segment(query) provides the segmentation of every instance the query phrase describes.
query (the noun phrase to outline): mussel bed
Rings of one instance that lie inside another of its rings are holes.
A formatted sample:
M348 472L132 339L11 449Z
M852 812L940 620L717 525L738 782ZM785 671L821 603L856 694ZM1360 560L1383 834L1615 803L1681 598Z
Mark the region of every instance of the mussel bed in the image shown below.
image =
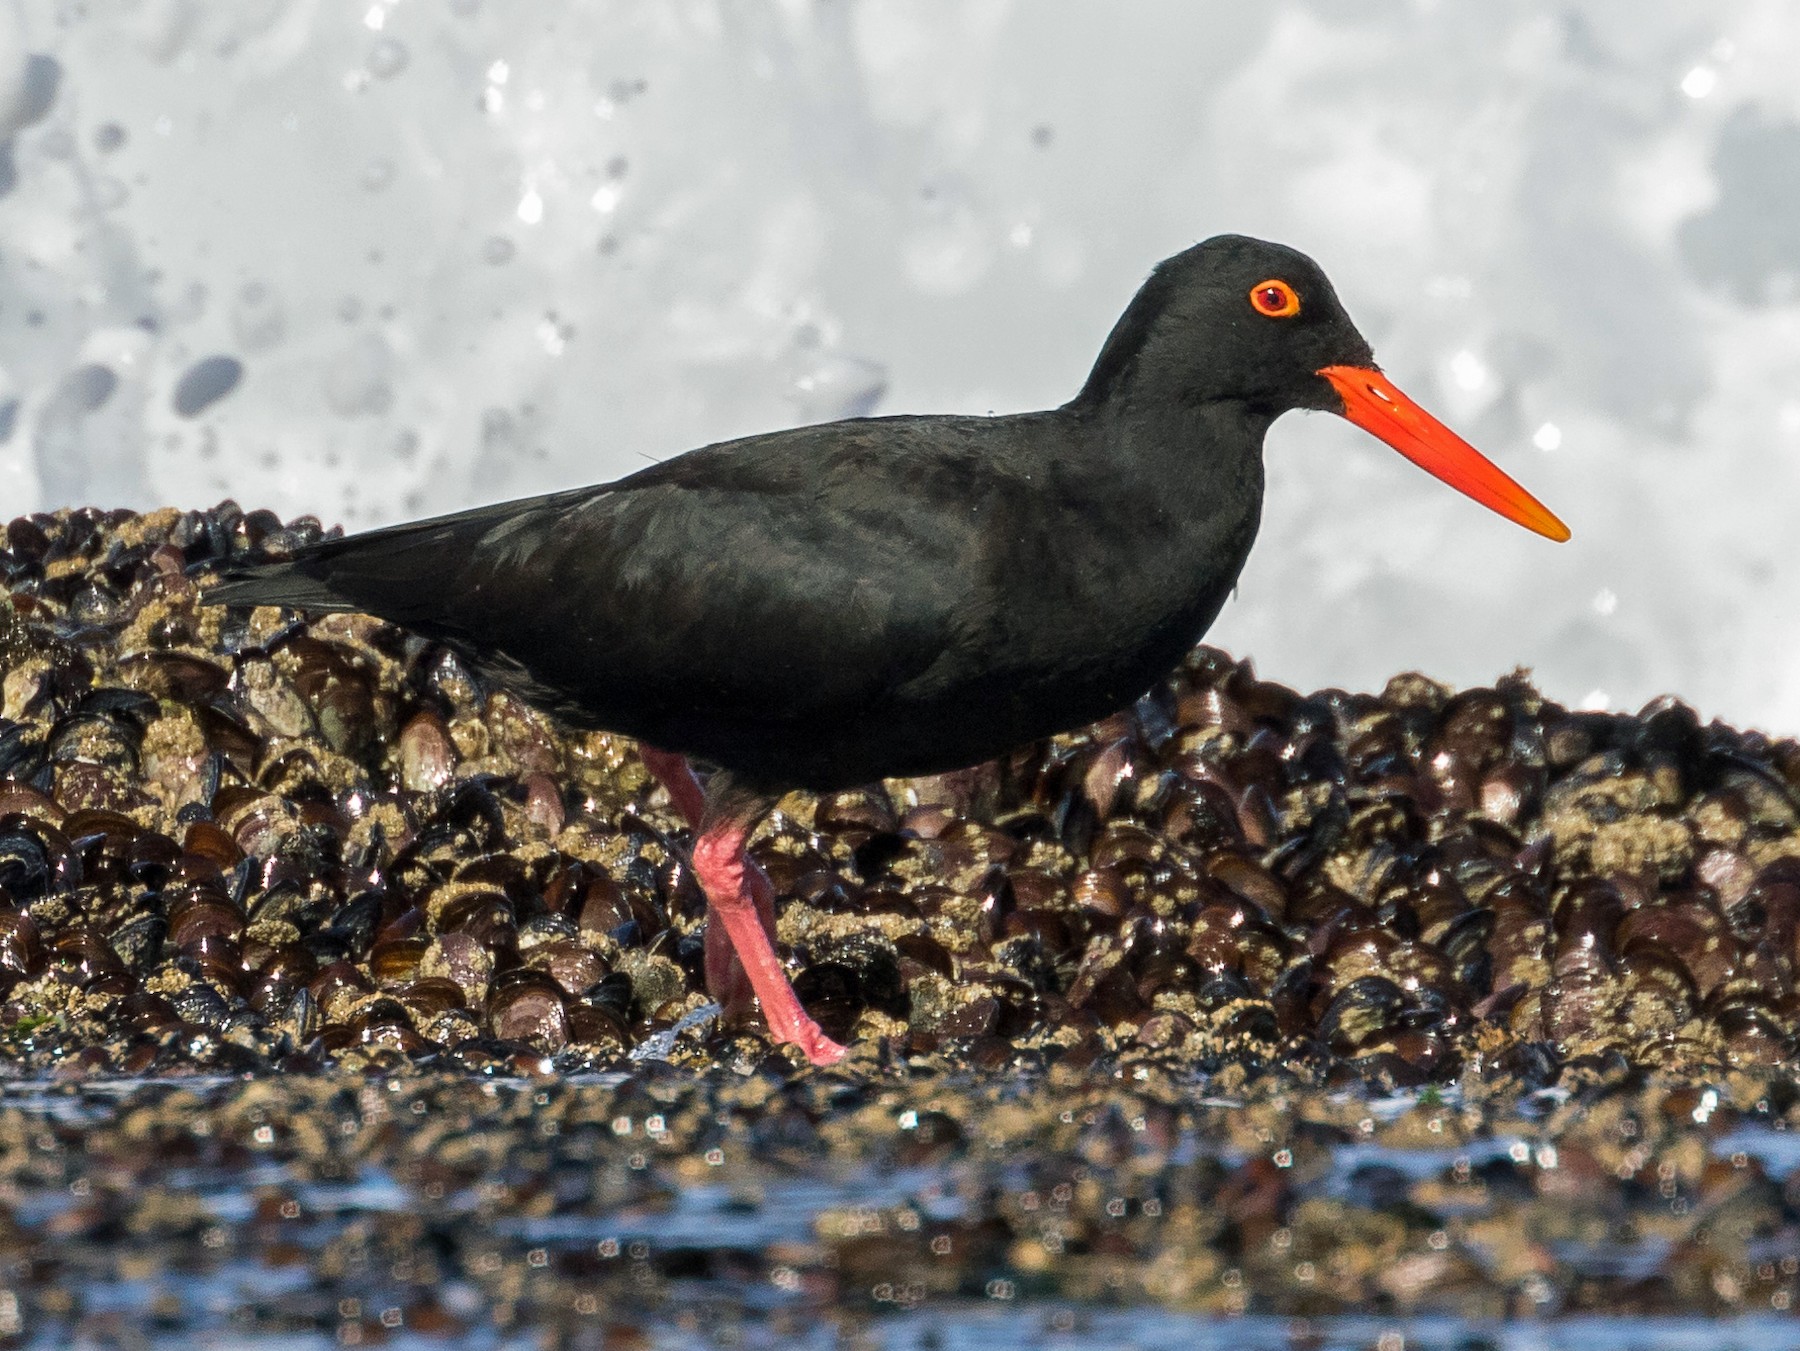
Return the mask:
M915 1308L929 1296L1159 1305L1215 1313L1454 1310L1490 1318L1606 1307L1668 1313L1788 1310L1799 1287L1800 1157L1726 1146L1740 1129L1767 1143L1800 1119L1800 743L1711 723L1671 698L1631 715L1573 711L1543 697L1523 672L1462 692L1409 673L1377 693L1297 692L1206 646L1129 711L970 772L784 801L752 842L780 897L779 934L801 999L853 1055L832 1071L809 1070L754 1019L707 1018L700 897L678 819L625 738L571 731L473 676L452 652L373 619L205 606L200 588L228 559L280 557L323 531L227 503L207 512L64 511L13 520L0 550L0 1037L0 1178L15 1235L107 1233L118 1268L145 1235L203 1265L318 1211L306 1188L374 1174L410 1197L390 1222L458 1269L473 1305L415 1313L463 1328L538 1300L562 1320L651 1305L695 1271L735 1273L788 1303L849 1298L865 1313ZM668 1213L725 1179L750 1211L821 1159L918 1181L883 1204L817 1201L800 1233L749 1250L638 1243L620 1214ZM245 1213L222 1218L148 1175L167 1162L245 1186ZM296 1318L383 1335L359 1296ZM132 1085L134 1107L58 1116L111 1084ZM27 1217L20 1198L39 1194L97 1198ZM366 1264L390 1219L350 1226ZM1614 1256L1559 1265L1557 1245Z
M1399 1089L1501 1072L1541 1085L1572 1061L1609 1061L1693 1075L1791 1064L1800 1027L1800 744L1700 721L1673 699L1631 716L1571 711L1543 698L1522 674L1462 693L1407 674L1378 694L1291 691L1208 647L1129 711L968 774L786 801L753 845L783 899L780 926L802 997L827 1028L879 1062L936 1058L988 1070L1123 1060ZM12 521L0 559L11 597L0 609L0 1042L12 1071L155 1074L185 1066L249 1071L428 1061L475 1069L550 1062L559 1071L628 1067L631 1049L704 1005L700 899L681 830L625 739L566 731L502 690L483 688L451 653L373 619L203 606L199 587L228 558L278 556L321 531L227 505L206 513L63 512ZM755 1060L770 1052L756 1029L741 1025L683 1037L670 1054L687 1065Z

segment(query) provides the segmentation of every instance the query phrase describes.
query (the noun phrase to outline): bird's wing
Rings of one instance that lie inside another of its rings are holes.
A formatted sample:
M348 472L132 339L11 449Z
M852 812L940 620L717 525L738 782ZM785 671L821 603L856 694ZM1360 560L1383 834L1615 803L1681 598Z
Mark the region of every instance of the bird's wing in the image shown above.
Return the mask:
M964 419L872 419L858 425L803 429L702 449L607 486L496 506L322 543L283 564L229 577L212 593L215 600L368 611L457 646L554 706L584 709L605 726L612 709L631 713L630 723L713 708L778 727L868 707L933 664L969 624L980 624L984 476Z

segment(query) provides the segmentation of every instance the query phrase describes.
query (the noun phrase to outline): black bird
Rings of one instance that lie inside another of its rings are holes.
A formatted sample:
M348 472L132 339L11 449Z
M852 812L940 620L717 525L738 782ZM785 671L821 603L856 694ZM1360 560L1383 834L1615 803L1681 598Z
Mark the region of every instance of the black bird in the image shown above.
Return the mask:
M632 735L694 829L694 869L709 899L708 984L726 998L746 975L775 1036L825 1064L845 1053L800 1007L771 943L773 911L767 880L743 852L750 830L785 789L822 790L965 767L1124 708L1172 670L1207 630L1236 581L1260 523L1264 431L1291 408L1340 413L1479 502L1556 541L1569 531L1527 492L1392 386L1317 264L1291 247L1220 235L1160 263L1115 325L1080 393L1056 410L1005 416L905 416L844 420L703 447L620 480L321 542L284 561L237 568L207 594L211 602L373 613L452 647L484 674L573 725ZM716 767L702 792L686 758Z

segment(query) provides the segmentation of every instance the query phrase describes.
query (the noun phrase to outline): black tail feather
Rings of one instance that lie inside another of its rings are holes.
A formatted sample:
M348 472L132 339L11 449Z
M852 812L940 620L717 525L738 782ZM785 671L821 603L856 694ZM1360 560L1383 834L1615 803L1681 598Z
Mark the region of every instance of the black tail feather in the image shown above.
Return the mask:
M256 564L246 564L228 568L217 581L205 587L202 594L203 603L223 605L273 605L320 612L351 611L360 608L357 603L336 591L328 581L305 570L303 561L296 560Z
M207 604L280 605L302 610L368 612L403 625L430 624L444 617L446 583L478 550L485 537L518 529L542 513L553 513L593 495L584 489L544 498L498 504L321 541L306 547L287 560L231 565L202 595Z

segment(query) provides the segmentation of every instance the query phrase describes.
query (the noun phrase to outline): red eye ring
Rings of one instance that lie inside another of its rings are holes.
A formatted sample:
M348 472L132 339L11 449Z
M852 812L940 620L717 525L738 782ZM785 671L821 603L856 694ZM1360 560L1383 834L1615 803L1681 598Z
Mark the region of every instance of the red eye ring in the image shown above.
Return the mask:
M1288 318L1300 312L1300 300L1293 288L1286 282L1277 278L1271 278L1258 283L1249 293L1250 304L1258 313L1271 318Z

